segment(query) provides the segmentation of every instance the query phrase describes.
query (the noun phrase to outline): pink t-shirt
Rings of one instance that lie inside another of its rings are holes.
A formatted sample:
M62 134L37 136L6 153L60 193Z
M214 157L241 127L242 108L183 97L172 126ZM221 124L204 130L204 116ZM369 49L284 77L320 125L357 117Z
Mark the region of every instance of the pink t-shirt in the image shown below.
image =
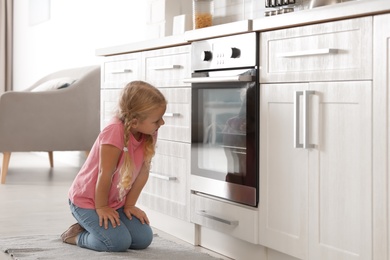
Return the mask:
M100 165L99 160L99 152L101 144L109 144L119 148L121 150L123 150L124 136L123 138L124 128L123 123L115 117L100 133L92 148L88 157L72 184L68 194L70 200L78 207L89 209L95 209L95 189ZM143 164L144 156L143 152L144 152L143 146L145 139L143 135L140 141L138 141L132 135L130 135L130 139L128 145L128 153L133 159L135 168L133 173L132 182L133 184L137 177ZM111 187L109 193L108 206L117 209L124 206L125 200L119 198L119 188L117 188L120 178L119 170L123 162L123 157L124 153L122 151L117 168L113 174ZM156 136L154 136L154 140L156 140Z

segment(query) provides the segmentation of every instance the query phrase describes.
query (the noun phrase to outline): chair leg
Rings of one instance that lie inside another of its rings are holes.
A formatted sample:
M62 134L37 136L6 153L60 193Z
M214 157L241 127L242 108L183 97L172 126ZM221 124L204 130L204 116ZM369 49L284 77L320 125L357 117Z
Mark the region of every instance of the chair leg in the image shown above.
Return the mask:
M11 153L12 152L3 152L3 159L1 175L1 184L5 184L6 180L6 176L7 176L8 169Z
M51 168L53 168L53 151L49 151L48 153L50 165Z

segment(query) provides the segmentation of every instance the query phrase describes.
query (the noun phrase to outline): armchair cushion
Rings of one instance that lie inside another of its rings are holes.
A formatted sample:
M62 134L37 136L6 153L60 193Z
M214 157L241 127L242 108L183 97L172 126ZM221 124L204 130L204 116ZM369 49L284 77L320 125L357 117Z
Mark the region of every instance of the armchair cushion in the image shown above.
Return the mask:
M32 92L43 91L54 90L63 88L67 87L73 83L76 80L68 77L62 77L60 78L52 79L44 82L37 86L31 90Z

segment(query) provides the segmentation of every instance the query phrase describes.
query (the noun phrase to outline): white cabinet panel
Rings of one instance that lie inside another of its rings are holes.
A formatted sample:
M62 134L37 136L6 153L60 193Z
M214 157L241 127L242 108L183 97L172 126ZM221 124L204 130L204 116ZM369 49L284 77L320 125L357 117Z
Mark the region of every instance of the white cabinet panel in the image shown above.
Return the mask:
M168 48L144 52L144 61L143 70L145 74L145 80L150 83L160 88L167 87L190 86L190 83L185 83L182 81L186 78L190 78L191 73L190 62L190 45L184 46Z
M298 27L267 32L261 34L260 77L260 82L291 82L314 81L372 79L372 17L365 17L363 18L353 19Z
M152 165L149 178L139 199L139 203L150 208L177 218L189 221L189 210L188 206L189 202L189 190L187 186L187 179L190 169L190 144L160 140L157 141L156 154L152 160Z
M191 142L191 88L161 88L160 90L164 95L168 102L167 109L165 114L163 118L165 122L164 126L160 128L159 133L159 139L170 140L185 142Z
M101 122L100 129L103 129L109 122L113 117L117 108L119 96L121 91L121 89L102 89L101 92Z
M307 253L308 226L307 228L308 214L308 150L294 148L294 92L306 90L309 84L262 84L260 88L260 198L259 206L260 218L259 238L261 244L304 260Z
M302 84L261 84L260 145L260 243L266 246L301 259L330 259L365 260L372 259L372 216L373 196L372 183L373 179L372 164L372 85L370 81L360 82L322 82ZM312 148L294 148L294 132L297 128L299 143L308 135L308 143ZM300 97L295 100L295 93L301 93L312 90L306 101ZM306 123L303 117L307 110Z
M131 54L126 54L108 57L103 63L102 78L102 84L103 88L122 88L128 83L132 81L141 79L141 53L133 53Z
M371 82L334 82L330 83L310 83L310 90L315 91L312 101L318 105L318 111L313 114L313 124L318 124L312 128L318 128L319 141L314 141L315 148L309 150L309 186L309 259L326 259L367 260L372 258L372 207L373 203L372 190L373 173L372 168L372 93Z
M390 14L378 15L374 17L374 66L373 71L374 75L373 108L373 169L375 176L373 185L374 193L374 203L373 212L374 220L373 225L374 229L373 246L373 252L375 259L384 260L390 260L390 166L390 77L390 31L388 27L390 23Z
M258 223L258 210L254 208L240 206L199 195L195 194L191 194L191 221L195 223L241 239L255 244L258 243L258 235L257 231Z

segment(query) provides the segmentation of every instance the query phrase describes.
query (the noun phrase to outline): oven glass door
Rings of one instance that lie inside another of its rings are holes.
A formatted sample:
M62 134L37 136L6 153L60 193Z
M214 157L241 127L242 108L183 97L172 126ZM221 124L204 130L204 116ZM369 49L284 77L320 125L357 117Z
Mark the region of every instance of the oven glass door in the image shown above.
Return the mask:
M255 80L247 82L226 82L192 83L192 149L191 174L205 178L215 180L213 183L223 182L223 192L219 191L218 185L212 185L206 193L244 204L256 206L258 199L257 191L258 185L258 169L257 165L258 141L258 136L256 129L256 125L258 121L258 92ZM247 191L251 195L244 196Z

